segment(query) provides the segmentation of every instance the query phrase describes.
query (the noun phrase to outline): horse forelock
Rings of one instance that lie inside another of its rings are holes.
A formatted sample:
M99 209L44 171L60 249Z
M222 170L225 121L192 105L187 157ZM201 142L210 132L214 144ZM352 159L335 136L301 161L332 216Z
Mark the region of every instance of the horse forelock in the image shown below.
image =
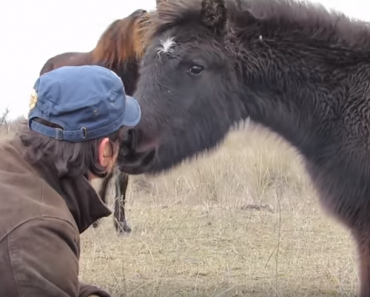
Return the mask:
M161 32L174 26L181 23L186 23L193 20L199 20L199 12L201 8L201 1L193 0L179 0L175 1L164 1L159 4L156 10L151 13L150 20L150 27L146 30L145 39L147 41L151 40L157 37ZM162 47L163 47L163 40Z
M124 64L129 62L138 60L142 57L144 49L144 43L143 38L144 38L141 18L136 18L136 19L128 17L124 19L115 21L104 31L92 53L92 58L94 63L99 63L104 64L110 67L116 64Z

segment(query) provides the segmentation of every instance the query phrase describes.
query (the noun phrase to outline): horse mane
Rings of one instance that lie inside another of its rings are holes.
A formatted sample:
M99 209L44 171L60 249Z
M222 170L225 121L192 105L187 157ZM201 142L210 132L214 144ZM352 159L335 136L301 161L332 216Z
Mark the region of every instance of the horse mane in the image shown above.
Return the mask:
M345 48L351 47L358 51L369 51L370 45L370 24L364 21L351 18L338 11L326 9L322 4L291 0L224 0L228 11L228 21L230 26L236 26L238 31L245 30L254 23L261 23L265 20L270 20L276 29L273 34L276 36L289 35L292 30L292 24L296 31L294 37L309 39L315 39L316 41L329 42ZM152 25L148 32L147 39L151 39L166 30L177 25L192 22L201 23L201 12L202 0L179 0L175 1L164 1L160 3L151 18ZM204 0L210 2L219 0Z
M50 71L54 69L54 64L52 59L48 59L50 60L47 60L45 64L43 66L39 73L40 76L45 73Z
M144 37L145 27L143 25L148 17L147 14L141 18L135 20L129 19L122 19L116 20L109 25L109 26L103 33L98 41L96 46L92 52L92 62L95 63L103 64L108 67L114 67L114 65L133 60L138 60L142 57L145 46Z

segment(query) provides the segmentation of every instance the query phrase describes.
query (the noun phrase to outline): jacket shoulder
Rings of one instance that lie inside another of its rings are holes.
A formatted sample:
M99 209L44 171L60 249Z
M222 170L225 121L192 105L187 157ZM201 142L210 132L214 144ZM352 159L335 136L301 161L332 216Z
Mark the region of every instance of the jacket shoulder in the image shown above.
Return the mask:
M79 234L69 222L62 219L44 216L32 219L22 224L9 233L0 245L0 254L7 259L0 268L0 275L7 275L7 278L0 278L0 286L3 292L13 293L17 291L16 295L9 294L6 296L41 296L78 296L79 288L78 274L79 266Z
M0 152L2 156L0 159L0 195L1 199L0 208L0 216L2 220L2 224L0 224L0 241L12 230L23 223L34 218L45 216L54 217L69 221L78 230L72 215L69 210L63 198L41 178L23 158L21 154L11 145L3 144L0 147Z

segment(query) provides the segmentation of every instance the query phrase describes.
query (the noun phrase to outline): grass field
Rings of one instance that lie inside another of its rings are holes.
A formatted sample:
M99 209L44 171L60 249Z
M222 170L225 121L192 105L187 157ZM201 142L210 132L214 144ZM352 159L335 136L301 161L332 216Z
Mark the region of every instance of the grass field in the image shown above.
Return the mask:
M232 132L220 148L196 161L182 165L163 175L151 178L140 176L131 177L127 195L126 213L132 230L132 235L117 237L110 217L106 218L98 229L88 229L82 236L81 280L104 288L114 296L262 296L355 296L358 287L357 258L353 241L345 229L321 210L315 193L294 150L271 134L257 127L248 127L239 131Z

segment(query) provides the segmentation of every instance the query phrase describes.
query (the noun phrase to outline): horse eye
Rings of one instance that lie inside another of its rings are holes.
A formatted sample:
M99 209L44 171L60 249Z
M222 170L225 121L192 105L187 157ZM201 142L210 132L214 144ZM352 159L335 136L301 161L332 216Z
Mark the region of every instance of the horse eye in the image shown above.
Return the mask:
M204 68L201 66L197 65L193 65L190 69L190 73L195 75L199 75L203 70Z

